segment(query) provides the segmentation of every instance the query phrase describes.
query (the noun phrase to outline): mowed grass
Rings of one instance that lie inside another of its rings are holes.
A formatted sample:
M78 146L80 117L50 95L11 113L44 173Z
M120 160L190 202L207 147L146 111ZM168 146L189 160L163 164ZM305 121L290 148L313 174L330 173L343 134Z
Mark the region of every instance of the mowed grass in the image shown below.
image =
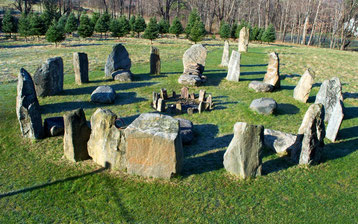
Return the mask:
M184 146L185 157L183 174L169 181L149 179L128 175L124 172L104 170L91 161L72 163L63 158L63 140L61 136L37 141L23 139L20 134L15 112L16 83L6 82L0 85L0 223L68 223L273 223L358 223L357 205L358 197L358 152L358 116L355 68L357 53L291 46L251 44L248 53L242 54L241 81L237 83L225 81L226 70L218 66L221 60L222 41L205 41L208 52L206 67L207 83L200 87L191 87L190 92L198 93L201 88L214 95L215 110L201 114L175 116L190 119L195 125L195 139L191 145ZM153 111L150 106L152 92L165 88L179 92L181 86L176 82L183 69L181 59L184 52L191 44L185 40L163 39L155 42L161 53L163 75L157 76L149 75L149 41L128 38L122 40L130 54L133 64L134 81L130 83L117 83L105 79L103 70L106 58L116 40L99 41L93 40L84 43L66 42L63 47L41 46L20 47L23 43L6 43L0 54L1 69L7 69L16 75L21 66L33 74L38 66L48 57L63 56L65 67L65 91L60 95L39 99L42 108L43 118L61 116L67 111L80 107L84 108L88 120L98 107L109 108L128 123L141 113ZM345 117L336 143L326 142L322 164L310 167L293 165L287 157L279 157L265 148L263 162L263 176L248 180L240 180L228 174L223 167L223 155L233 136L232 130L235 122L242 121L296 134L304 115L319 89L319 84L314 86L309 102L305 105L292 99L293 89L299 78L293 74L302 74L307 66L316 71L317 83L337 75L342 81L345 94ZM255 93L247 88L250 81L262 79L266 70L267 52L278 51L281 58L282 90L272 93ZM72 63L72 53L77 51L89 53L91 83L79 86L75 85ZM89 102L91 93L98 85L110 85L117 91L118 96L114 105L100 106ZM248 109L252 100L261 97L273 97L278 103L278 112L271 116L258 115ZM232 43L231 49L236 49L237 45ZM331 70L323 65L331 65Z

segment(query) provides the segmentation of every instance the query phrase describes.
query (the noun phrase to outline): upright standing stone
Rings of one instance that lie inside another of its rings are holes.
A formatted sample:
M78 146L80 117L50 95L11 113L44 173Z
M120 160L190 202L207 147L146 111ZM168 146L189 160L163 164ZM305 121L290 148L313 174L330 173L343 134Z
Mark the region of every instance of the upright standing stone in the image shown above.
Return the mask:
M126 152L125 137L124 132L116 127L115 124L117 117L114 113L107 109L100 109L99 107L91 117L91 126L92 130L90 138L87 145L89 154L96 163L104 167L109 167L113 169L122 170L126 168Z
M189 97L189 89L186 87L182 87L181 92L181 98L186 99L190 98Z
M339 79L340 78L335 77L330 80L325 80L322 84L318 93L317 92L315 103L319 103L323 104L325 112L325 121L329 121L330 118L337 103L337 101L342 101L343 103L342 88L341 83Z
M82 53L77 52L73 53L73 63L75 75L75 80L78 85L80 85L84 83L88 83L89 81L88 73L89 69L88 61L88 57L86 53Z
M326 133L326 137L333 142L335 142L337 135L344 117L343 110L343 106L341 101L340 100L336 102L336 105L333 110L327 126Z
M319 163L321 156L321 152L324 146L325 129L324 118L324 110L322 104L313 104L308 108L298 132L298 137L296 138L302 139L302 145L291 153L291 158L295 161L300 163L298 164L306 164Z
M159 97L158 93L154 92L153 93L153 108L156 109L157 109L157 108Z
M206 91L204 90L200 90L199 93L199 102L204 101L205 101L206 97L205 98L206 94Z
M262 164L262 160L261 155L263 146L264 134L264 127L251 125L243 122L237 122L234 127L234 136L227 150L224 155L224 166L227 171L233 174L240 176L242 178L255 177L261 175Z
M279 65L279 58L277 53L273 52L269 54L269 62L267 70L267 72L265 75L264 79L264 83L266 83L272 85L276 89L280 88L280 84Z
M46 61L42 66L38 68L34 76L34 82L37 95L38 96L42 97L55 95L63 91L63 81L64 77L63 68L63 61L61 57L54 57L56 58L51 58Z
M168 98L167 90L164 88L162 88L160 93L160 97L164 100L167 100Z
M300 102L306 103L309 97L312 86L314 82L314 78L315 76L313 72L309 69L306 70L306 71L300 79L296 87L295 86L293 97L297 100L302 101Z
M105 76L108 77L112 77L112 73L116 72L117 71L125 71L130 72L131 65L131 61L129 57L129 55L125 47L121 44L118 44L112 47L114 48L108 57L107 60L105 67Z
M183 56L183 60L184 70L183 75L180 76L178 80L179 83L185 85L199 85L206 81L206 77L202 76L203 72L204 72L206 59L207 55L207 51L205 47L203 45L199 44L195 44L185 52Z
M91 131L87 124L86 118L83 109L78 109L67 113L63 116L65 131L63 140L64 144L64 154L67 159L74 162L85 160L90 158L88 152L87 147L87 143L90 137Z
M165 101L161 98L159 98L157 104L157 108L156 108L158 112L164 112L165 110L165 105L166 107Z
M155 47L151 47L150 64L150 74L154 74L159 75L161 72L161 63L160 58L159 49Z
M151 177L168 179L174 175L180 173L183 163L183 154L182 141L180 135L179 121L169 116L150 113L146 113L140 115L132 124L125 129L126 140L128 149L126 154L127 162L127 172L131 174L135 174L146 177Z
M43 137L43 131L41 113L33 81L30 74L24 69L22 67L18 76L17 92L16 105L16 114L20 125L20 129L23 136L29 138L35 139L39 139Z
M229 42L226 40L225 39L223 52L222 59L220 66L221 66L225 67L229 65L229 53L230 51L229 46Z
M212 96L210 93L206 100L206 108L204 109L209 110L213 109L213 103Z
M241 56L239 52L235 51L233 51L231 56L230 59L228 70L228 72L226 78L228 81L232 81L239 82L240 76L240 58Z
M245 27L243 27L240 32L239 41L239 46L238 48L239 52L248 52L249 38L249 29Z

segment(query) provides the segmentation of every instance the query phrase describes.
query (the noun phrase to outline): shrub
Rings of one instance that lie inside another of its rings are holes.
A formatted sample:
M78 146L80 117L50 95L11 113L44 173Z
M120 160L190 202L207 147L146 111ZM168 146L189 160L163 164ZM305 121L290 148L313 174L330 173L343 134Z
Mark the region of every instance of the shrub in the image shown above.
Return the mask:
M24 13L23 12L19 20L18 27L18 31L20 35L21 36L25 37L25 41L27 41L27 37L31 35L31 29L29 17Z
M64 41L65 39L66 38L64 29L62 28L60 24L59 24L54 20L53 24L50 26L46 33L46 39L47 41L55 43L56 47L58 43Z
M183 27L180 21L176 16L173 21L169 31L171 32L169 33L176 34L174 35L178 38L180 34L182 34L184 31Z
M145 31L146 27L146 24L144 18L140 16L138 16L135 21L134 25L134 29L133 31L137 33L137 37L139 38L141 32Z
M192 28L191 33L190 31L189 39L195 43L200 42L205 35L205 28L203 28L204 25L201 20L197 20Z
M187 33L187 38L188 38L192 30L192 27L195 25L196 21L200 20L200 17L197 11L197 9L195 9L190 13L187 25L185 29L186 35Z
M153 40L158 38L159 32L159 27L157 23L157 21L155 17L152 17L149 22L148 25L145 30L143 37L146 39L152 40L151 41L151 45Z
M80 36L84 38L89 37L91 37L93 34L93 28L91 22L89 18L86 14L83 14L80 19L80 24L78 28L78 32Z
M71 13L68 18L65 26L65 32L68 33L72 33L76 31L78 27L78 22L74 14L72 13Z
M229 24L225 23L222 23L221 27L220 28L220 37L225 40L229 38L230 38L231 34L231 30Z
M15 17L11 15L11 11L6 11L6 12L3 18L2 23L2 31L10 34L10 39L11 37L11 33L16 33L17 29L17 26Z
M261 39L263 41L268 43L273 42L276 40L276 35L274 26L271 23L263 33Z
M169 21L162 19L161 19L158 24L159 29L159 33L162 34L170 33L169 32L170 26Z
M102 37L102 32L103 34L104 32L106 37L106 34L109 30L110 22L110 15L108 13L104 13L104 14L100 16L100 17L97 21L94 29L95 31L101 33L101 39Z

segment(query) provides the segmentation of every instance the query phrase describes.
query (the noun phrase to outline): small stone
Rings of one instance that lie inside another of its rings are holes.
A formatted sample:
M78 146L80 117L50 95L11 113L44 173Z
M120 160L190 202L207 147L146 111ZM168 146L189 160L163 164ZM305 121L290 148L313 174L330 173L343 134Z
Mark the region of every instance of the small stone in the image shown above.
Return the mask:
M248 52L249 38L250 33L248 28L244 27L240 30L239 40L239 44L238 46L239 52Z
M213 108L212 96L210 93L206 100L206 110L212 110Z
M195 110L191 107L187 108L187 111L188 115L193 115L194 111Z
M181 92L181 98L186 99L190 98L189 97L189 89L186 87L182 87Z
M114 103L116 97L116 93L112 87L108 86L99 86L92 92L91 97L91 101L95 103L106 104L110 104Z
M302 76L294 90L293 97L297 100L302 101L300 102L306 103L309 97L312 86L314 82L314 78L315 76L313 72L309 69L307 69L305 73Z
M269 84L273 86L274 86L275 89L279 89L280 87L280 82L279 63L279 58L277 53L275 52L273 52L269 54L269 62L267 70L267 72L265 75L263 83Z
M342 87L339 78L335 77L330 80L325 80L322 84L318 93L317 92L315 103L319 103L323 104L325 113L325 121L329 121L333 112L334 109L337 103L337 101L342 101L343 103Z
M249 125L249 124L242 122L237 122L234 127L234 136L229 146L224 155L224 166L226 170L230 173L238 176L244 179L251 177L261 176L262 164L262 160L261 156L263 147L264 131L264 127L262 126Z
M232 81L239 82L240 76L240 57L241 57L239 52L235 51L233 51L231 55L229 64L228 68L228 72L226 78L228 81Z
M265 83L257 81L252 81L251 83L250 81L249 88L250 88L256 91L257 92L272 92L274 90L274 86L273 86L270 84Z
M259 114L270 115L268 114L273 114L276 108L277 108L277 104L275 100L271 98L261 98L253 100L249 108L259 113Z
M152 105L154 109L157 109L158 101L159 97L158 93L154 92L153 93L153 105Z
M291 151L296 149L296 147L299 147L299 143L297 143L297 136L295 135L290 134L274 130L269 129L265 129L264 132L264 145L275 152L280 155L285 155L290 154Z
M44 129L47 136L55 136L64 135L64 122L63 117L53 117L51 118L46 118L44 121Z
M167 90L163 88L162 87L160 94L161 99L165 100L169 99L168 98Z
M131 82L132 80L132 75L130 71L126 70L118 70L120 71L116 71L112 73L112 76L113 80L121 82Z
M205 101L206 91L204 90L200 90L199 93L199 102L204 101Z
M161 71L161 64L159 50L158 48L151 46L150 63L150 74L153 74L160 75Z
M191 93L189 96L190 99L195 100L195 93Z
M200 85L206 81L206 79L202 78L198 75L190 75L184 74L179 77L178 82L183 85L195 86L199 86Z
M83 84L84 83L88 83L89 81L88 70L89 72L88 57L86 53L75 52L74 54L73 52L73 63L75 75L75 82L79 85Z
M85 115L83 109L78 109L67 113L63 116L64 126L65 131L64 132L64 136L63 140L64 144L64 156L69 160L75 162L88 159L90 158L88 152L87 147L87 143L90 137L91 129L88 127Z
M226 40L225 39L223 52L222 59L220 66L225 67L227 67L229 63L229 54L230 50L229 47L229 42Z
M157 107L157 111L160 112L165 112L165 101L161 98L158 99Z
M194 138L193 127L193 123L189 120L178 118L180 127L180 133L182 141L183 144L187 144L191 143L191 142Z
M172 91L172 97L173 99L177 98L176 92L174 91Z
M336 105L333 110L327 126L326 133L326 137L333 142L335 142L339 130L344 117L343 110L343 104L340 100L338 101L337 101Z
M116 44L118 45L113 46L113 49L110 55L108 56L107 61L105 67L105 73L106 77L112 77L113 72L120 70L123 70L130 71L131 65L131 61L129 57L129 55L125 47L121 44Z

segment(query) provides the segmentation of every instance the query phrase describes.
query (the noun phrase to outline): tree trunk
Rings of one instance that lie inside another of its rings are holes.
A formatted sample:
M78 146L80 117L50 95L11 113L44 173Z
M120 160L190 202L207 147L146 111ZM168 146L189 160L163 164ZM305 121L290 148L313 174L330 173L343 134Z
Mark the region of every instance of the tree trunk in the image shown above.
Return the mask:
M266 0L265 13L265 29L267 29L269 25L269 20L270 4L270 0Z
M319 13L320 8L322 1L323 0L319 0L317 8L316 13L314 20L312 29L309 40L307 44L307 45L311 45L312 37L314 36L315 32L316 25Z
M307 28L309 21L309 17L311 9L311 1L313 0L309 0L308 4L308 8L305 16L305 20L302 32L302 37L301 44L304 45L306 44L306 38Z

